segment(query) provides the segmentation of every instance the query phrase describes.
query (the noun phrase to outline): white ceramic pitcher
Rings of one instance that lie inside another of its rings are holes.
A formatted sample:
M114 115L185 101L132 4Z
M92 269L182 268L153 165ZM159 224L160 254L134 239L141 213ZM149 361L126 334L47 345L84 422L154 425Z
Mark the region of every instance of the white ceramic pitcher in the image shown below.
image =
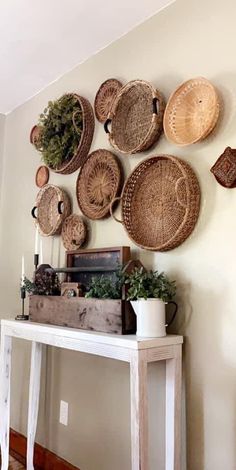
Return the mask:
M162 300L155 298L146 299L140 299L135 301L131 301L131 304L137 317L137 330L136 335L140 337L162 337L166 336L166 327L170 325L173 321L177 313L178 307L176 303L172 301L168 302L163 302ZM166 321L165 306L168 304L174 304L175 308L174 312L170 321L167 325Z

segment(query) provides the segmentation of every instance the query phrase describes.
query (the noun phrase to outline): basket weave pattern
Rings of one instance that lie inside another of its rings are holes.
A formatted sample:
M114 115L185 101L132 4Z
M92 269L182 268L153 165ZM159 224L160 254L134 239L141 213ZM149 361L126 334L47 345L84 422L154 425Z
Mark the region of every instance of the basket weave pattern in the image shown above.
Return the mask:
M96 95L94 104L95 114L99 122L104 123L108 116L115 98L119 90L122 86L121 82L116 79L108 79L101 85Z
M141 152L150 148L159 138L163 128L162 124L165 105L163 97L159 91L155 89L148 82L141 80L134 80L121 88L113 104L109 117L111 121L111 132L109 136L110 142L117 151L127 154L131 154ZM157 106L157 114L153 109L153 99Z
M192 144L205 139L214 128L218 120L220 107L219 100L216 90L212 84L207 79L201 78L192 79L182 84L171 96L167 104L164 116L164 129L167 139L176 144L182 146Z
M196 177L193 171L188 164L175 157L167 155L154 156L144 161L137 166L131 174L125 184L122 196L122 211L123 223L130 237L139 247L155 251L166 251L174 248L181 244L191 233L198 219L200 203L200 188Z
M38 226L40 233L45 236L49 236L61 233L62 224L65 219L71 212L71 205L69 197L65 191L58 187L53 185L45 185L39 192L37 196L36 202L37 212L37 218L36 222Z
M70 216L66 218L62 226L62 238L63 244L66 250L75 250L81 247L85 241L87 233L86 225L81 217L75 214L71 214Z
M82 168L78 177L76 190L78 203L80 208L84 215L93 220L103 218L109 214L109 208L111 200L116 196L119 190L121 182L121 169L120 164L114 154L104 149L100 149L91 153Z
M76 94L73 95L77 97L80 104L82 112L83 120L83 128L82 133L78 147L77 151L72 158L67 162L61 165L59 168L55 169L52 168L52 171L62 174L70 174L76 171L83 164L87 157L89 152L93 137L95 123L93 111L92 107L88 100L85 98Z

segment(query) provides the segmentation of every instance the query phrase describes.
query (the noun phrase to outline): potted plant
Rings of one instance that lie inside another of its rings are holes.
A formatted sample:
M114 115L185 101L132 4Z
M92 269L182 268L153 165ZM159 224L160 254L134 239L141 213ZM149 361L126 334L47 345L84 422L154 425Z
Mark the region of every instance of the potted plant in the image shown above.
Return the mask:
M125 283L128 284L127 299L131 301L131 304L137 317L137 335L143 337L161 337L166 336L166 326L165 309L165 305L171 303L176 307L169 324L172 323L177 312L177 304L172 299L174 298L176 291L175 281L170 281L164 273L158 273L158 271L145 271L143 267L135 269L128 275L126 277Z

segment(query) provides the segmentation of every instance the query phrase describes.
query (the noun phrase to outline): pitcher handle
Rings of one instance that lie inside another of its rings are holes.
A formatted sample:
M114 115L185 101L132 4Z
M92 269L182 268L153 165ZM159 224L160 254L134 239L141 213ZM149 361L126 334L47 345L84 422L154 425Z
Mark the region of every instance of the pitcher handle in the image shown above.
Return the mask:
M170 302L166 302L166 304L173 304L175 307L173 314L170 321L165 325L166 327L170 326L173 322L176 316L178 310L178 306L176 302L172 301L168 301Z

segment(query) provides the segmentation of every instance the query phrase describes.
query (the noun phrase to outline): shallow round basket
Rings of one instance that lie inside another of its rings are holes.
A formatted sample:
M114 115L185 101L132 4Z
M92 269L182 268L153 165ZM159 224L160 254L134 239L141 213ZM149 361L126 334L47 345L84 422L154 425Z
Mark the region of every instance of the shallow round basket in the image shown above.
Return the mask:
M120 89L114 101L107 120L104 126L106 132L109 133L109 139L112 146L118 151L125 154L131 154L141 152L150 148L159 138L163 128L163 116L165 105L164 99L161 93L157 90L148 82L141 80L135 80L128 83Z
M92 220L99 219L106 217L109 213L110 204L113 198L118 194L122 180L122 172L120 163L114 154L104 149L100 149L91 153L82 167L78 176L76 187L76 192L78 204L83 214Z
M62 238L63 244L66 250L75 250L81 247L85 243L87 233L87 229L84 220L79 215L75 214L71 214L71 215L67 217L63 223L62 228Z
M119 80L115 79L109 79L103 82L98 91L95 98L94 105L95 115L99 122L104 123L108 116L112 106L114 100L118 92L122 86L122 84Z
M49 177L49 170L47 166L41 165L37 170L35 178L35 182L37 186L41 188L48 183Z
M202 140L207 137L214 128L218 120L220 108L219 98L215 87L205 78L200 77L187 81L177 88L175 92L171 96L167 104L164 115L164 131L168 140L176 145L183 146L192 144Z
M30 143L36 147L37 149L37 143L40 136L40 127L38 125L34 125L32 129L31 128L30 137Z
M166 251L174 248L183 243L193 230L198 218L200 205L200 190L198 181L195 174L189 165L185 162L176 157L167 155L157 155L145 160L138 165L131 174L125 183L121 198L114 199L111 205L111 212L113 216L118 222L122 222L129 236L133 242L142 248L155 251ZM113 204L117 199L121 199L122 203L122 221L119 221L113 214Z
M36 199L36 204L31 213L37 224L41 235L45 236L49 236L61 233L62 224L64 220L68 217L71 212L71 205L70 200L68 195L65 191L58 187L53 185L48 184L43 187L39 192Z

